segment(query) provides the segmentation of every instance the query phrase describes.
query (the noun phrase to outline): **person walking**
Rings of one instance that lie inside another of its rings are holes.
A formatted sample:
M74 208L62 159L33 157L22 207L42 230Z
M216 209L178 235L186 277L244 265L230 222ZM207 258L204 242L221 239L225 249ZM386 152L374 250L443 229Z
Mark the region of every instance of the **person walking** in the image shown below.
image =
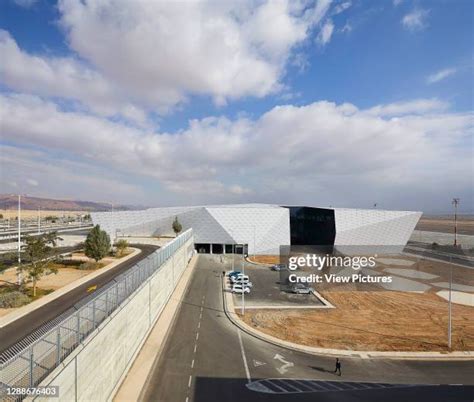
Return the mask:
M339 359L340 358L336 358L336 364L334 373L338 373L339 376L341 376L341 363Z

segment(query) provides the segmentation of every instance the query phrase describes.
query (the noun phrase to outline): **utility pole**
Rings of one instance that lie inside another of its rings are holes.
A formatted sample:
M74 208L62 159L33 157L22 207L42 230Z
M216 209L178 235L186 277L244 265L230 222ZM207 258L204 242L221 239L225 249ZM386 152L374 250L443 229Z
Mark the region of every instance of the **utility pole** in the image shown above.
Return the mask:
M455 211L454 216L454 247L457 247L457 209L460 202L460 198L453 198L452 203L454 206Z
M17 280L19 287L22 283L22 278L20 266L21 266L21 195L18 195L18 259L17 276Z

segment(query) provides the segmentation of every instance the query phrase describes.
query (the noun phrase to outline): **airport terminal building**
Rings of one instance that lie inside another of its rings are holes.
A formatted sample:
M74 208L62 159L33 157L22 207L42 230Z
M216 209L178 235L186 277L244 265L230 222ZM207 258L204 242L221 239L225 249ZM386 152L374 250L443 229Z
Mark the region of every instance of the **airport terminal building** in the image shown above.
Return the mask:
M195 247L198 252L219 254L232 252L265 255L278 254L281 245L316 245L339 246L362 245L405 245L410 237L422 213L422 212L335 208L324 208L304 206L283 206L267 204L238 204L230 205L152 208L138 211L124 211L91 213L93 224L99 224L113 240L118 237L174 236L172 223L176 216L184 229L193 228Z

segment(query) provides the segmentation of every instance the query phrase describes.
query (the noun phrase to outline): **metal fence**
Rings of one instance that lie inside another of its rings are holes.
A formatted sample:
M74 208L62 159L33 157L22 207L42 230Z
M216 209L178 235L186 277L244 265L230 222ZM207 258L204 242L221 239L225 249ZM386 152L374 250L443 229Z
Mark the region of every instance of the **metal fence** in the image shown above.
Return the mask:
M64 360L77 346L124 302L132 294L143 285L145 281L158 271L168 259L192 237L192 229L189 229L161 248L120 275L103 287L96 293L84 299L67 312L44 326L42 332L39 337L29 342L24 342L11 348L0 355L0 387L35 387Z

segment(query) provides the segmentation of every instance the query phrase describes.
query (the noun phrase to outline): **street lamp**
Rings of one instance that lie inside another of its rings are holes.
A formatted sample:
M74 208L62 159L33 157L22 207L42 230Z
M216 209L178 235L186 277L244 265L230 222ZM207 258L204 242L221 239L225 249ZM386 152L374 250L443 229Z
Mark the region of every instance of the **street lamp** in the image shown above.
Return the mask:
M19 287L22 283L21 266L21 195L18 195L18 259L17 276L17 280Z
M460 198L453 198L452 203L454 206L455 211L454 216L454 247L457 247L457 208L460 202Z

